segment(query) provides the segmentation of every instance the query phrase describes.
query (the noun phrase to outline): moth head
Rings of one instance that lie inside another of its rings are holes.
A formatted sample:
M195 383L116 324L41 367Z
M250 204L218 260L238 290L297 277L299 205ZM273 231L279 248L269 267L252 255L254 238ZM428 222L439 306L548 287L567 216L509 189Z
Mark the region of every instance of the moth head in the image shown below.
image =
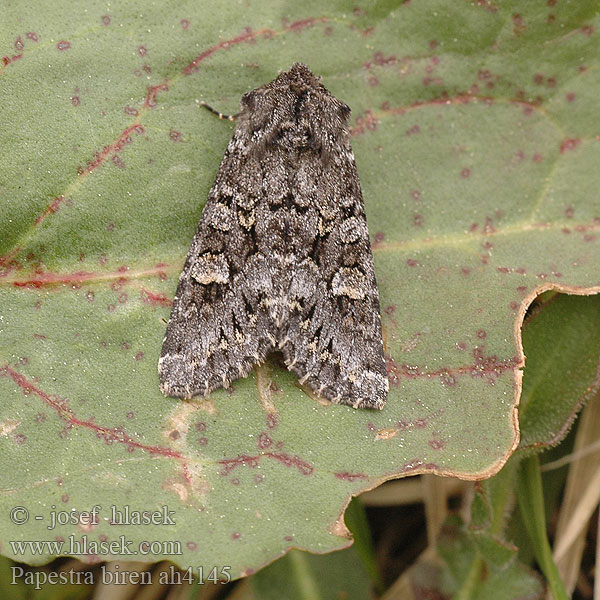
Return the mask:
M328 140L336 139L340 135L347 135L347 126L350 113L350 108L331 94L321 83L319 78L314 75L307 66L301 63L295 63L289 70L281 73L271 82L247 93L241 99L241 116L252 136L258 135L265 143L283 135L291 145L310 146L316 149L328 144Z

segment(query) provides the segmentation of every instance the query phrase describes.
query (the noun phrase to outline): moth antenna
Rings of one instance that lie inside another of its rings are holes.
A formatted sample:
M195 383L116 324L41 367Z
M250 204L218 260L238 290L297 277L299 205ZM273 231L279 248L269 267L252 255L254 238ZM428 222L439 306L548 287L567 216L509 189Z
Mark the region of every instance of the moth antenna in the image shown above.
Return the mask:
M215 115L222 120L228 120L233 122L239 117L239 113L232 115L227 115L220 112L215 109L209 105L204 101L200 101L200 105L210 112Z

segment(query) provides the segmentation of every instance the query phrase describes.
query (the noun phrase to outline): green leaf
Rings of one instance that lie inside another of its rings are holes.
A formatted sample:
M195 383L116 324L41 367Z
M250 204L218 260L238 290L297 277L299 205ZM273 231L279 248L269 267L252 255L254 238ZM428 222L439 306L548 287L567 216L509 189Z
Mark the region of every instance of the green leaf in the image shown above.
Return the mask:
M541 451L560 440L557 431L566 432L582 403L597 387L597 369L600 353L600 296L586 297L547 295L537 305L523 327L523 346L528 359L523 379L523 398L519 408L521 430L523 438L522 449L514 454L498 474L477 484L471 506L470 523L466 532L451 519L447 524L437 550L443 560L434 590L443 590L442 582L446 581L458 598L475 598L518 597L518 589L511 587L513 583L532 593L537 584L530 588L526 581L532 577L524 565L516 560L517 547L512 544L513 540L532 548L557 597L564 597L564 591L556 572L546 534L544 500L547 495L542 489L538 463L527 456ZM512 529L515 490L520 506L519 526ZM417 564L412 576L426 572L427 566ZM519 528L529 533L529 540L524 540ZM510 571L510 586L498 585L499 581L508 581ZM524 556L523 548L519 547L519 556Z
M26 600L28 591L27 588L22 579L14 577L15 573L12 569L14 567L18 567L13 562L3 557L0 557L0 594L4 597L14 598L16 600ZM17 576L21 571L16 571Z
M543 597L543 587L536 573L522 564L516 563L504 571L496 572L492 573L481 586L477 589L473 598L480 600L536 600Z
M372 598L371 586L376 587L381 594L383 586L378 570L366 512L359 498L353 498L345 513L345 520L354 540L353 547L337 552L321 555L314 555L294 550L252 576L250 580L255 597L266 600L273 598L279 600L285 588L285 599L312 600L335 598L355 599L359 600Z
M577 413L583 405L600 388L600 300L599 296L587 297L570 297L562 295L555 295L539 306L525 323L523 329L523 342L528 359L523 382L523 391L519 410L521 434L520 449L544 449L561 441L568 431Z
M600 290L600 206L597 199L599 148L593 127L598 95L599 17L591 4L519 7L445 1L385 2L361 8L347 1L216 5L208 2L79 4L59 0L35 10L19 2L6 5L0 27L4 58L0 63L0 100L4 126L0 130L0 435L3 481L0 510L5 515L18 504L29 510L29 522L19 525L0 518L2 553L38 565L56 553L50 548L12 548L14 541L109 541L157 542L135 560L173 559L181 566L230 566L233 577L250 573L293 547L323 552L348 545L342 514L349 498L387 478L432 471L475 479L497 471L517 441L516 410L523 359L517 332L526 306L539 291L551 288L587 294ZM197 109L200 99L234 113L241 94L266 82L297 60L306 62L333 93L353 107L353 145L362 182L381 295L391 389L386 408L378 413L316 403L274 359L252 376L204 401L182 402L159 394L156 364L179 272L232 127ZM111 506L141 511L172 510L176 525L110 526ZM49 530L51 510L88 510L101 504L99 525L65 524ZM85 559L101 560L124 554L80 547Z
M353 498L345 512L344 519L352 535L354 543L353 547L359 556L365 569L369 576L370 580L379 593L382 593L384 589L382 580L378 568L375 550L373 543L370 527L365 508L360 498Z
M327 600L333 598L343 598L349 600L368 600L373 597L370 588L369 577L355 548L348 549L320 556L294 550L253 576L251 580L255 598L262 600L299 600ZM281 595L285 589L285 596Z
M478 484L480 493L475 496L484 496L486 504L489 508L489 520L485 525L490 534L495 535L504 535L507 518L515 504L513 489L514 490L516 472L518 468L518 462L513 455L500 471L494 476ZM481 519L476 512L476 505L474 501L471 511L472 514L471 519L476 526Z
M484 529L489 528L493 515L493 510L488 498L483 489L481 484L476 484L470 510L470 523L472 528L479 529Z
M498 540L479 532L474 534L469 532L459 517L451 516L446 521L438 540L437 551L442 561L422 558L410 570L410 581L416 597L422 598L435 597L457 600L534 600L543 596L543 587L539 578L532 570L514 559L514 552Z
M514 561L516 554L517 548L501 540L490 535L486 532L472 532L472 538L477 546L483 561L487 564L491 566L496 570L504 570Z

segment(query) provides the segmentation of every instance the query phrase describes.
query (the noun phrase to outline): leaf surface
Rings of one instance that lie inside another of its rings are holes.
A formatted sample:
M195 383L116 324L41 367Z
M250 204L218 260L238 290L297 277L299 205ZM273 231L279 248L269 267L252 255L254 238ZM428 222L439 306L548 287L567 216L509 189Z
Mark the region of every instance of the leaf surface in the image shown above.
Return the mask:
M387 478L428 471L474 479L494 473L517 444L516 410L523 362L519 329L526 306L544 288L586 294L600 291L600 205L596 116L600 20L592 6L535 5L514 9L489 2L382 2L368 9L344 1L218 5L207 2L87 4L85 9L60 0L35 11L18 2L6 7L1 25L0 100L4 125L0 130L0 435L3 476L0 511L26 506L31 519L22 525L1 518L2 553L32 563L46 562L55 551L14 550L11 540L114 541L125 535L137 560L173 559L182 566L230 566L234 577L249 573L293 547L324 552L349 544L341 516L349 498ZM364 193L380 291L391 390L385 410L377 413L317 403L274 358L250 377L202 401L183 402L160 395L156 366L177 278L232 128L197 107L202 98L225 112L236 112L241 94L268 81L296 61L305 61L335 95L353 107L353 144ZM176 525L110 525L126 504L133 511L171 509ZM65 524L48 531L52 510L88 510L101 504L99 525ZM79 546L70 550L90 561L124 553Z

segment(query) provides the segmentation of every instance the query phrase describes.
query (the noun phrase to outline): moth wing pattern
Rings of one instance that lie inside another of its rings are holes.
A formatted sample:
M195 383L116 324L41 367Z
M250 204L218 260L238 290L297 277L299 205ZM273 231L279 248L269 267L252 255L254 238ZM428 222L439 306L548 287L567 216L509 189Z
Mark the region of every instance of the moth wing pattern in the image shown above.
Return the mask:
M161 388L165 394L186 398L207 393L245 375L274 349L280 350L289 369L321 397L357 408L383 408L388 390L377 288L361 190L348 130L349 107L329 93L305 65L297 63L287 72L281 73L274 81L244 95L234 134L218 172L181 275L159 363Z
M337 403L348 404L356 408L383 408L389 388L383 351L379 298L361 190L348 132L345 127L336 134L344 150L322 164L322 155L307 153L303 161L313 164L303 170L313 174L313 178L302 177L295 191L301 199L310 196L312 190L318 190L320 201L316 206L315 215L317 224L312 253L302 259L290 283L288 300L290 312L279 342L287 367L319 395Z
M267 268L264 256L254 252L253 227L245 227L235 210L239 200L239 188L250 187L248 181L239 180L238 174L244 172L244 152L235 134L230 142L205 206L203 214L180 276L159 362L161 389L166 395L185 398L207 394L220 387L228 387L233 380L247 376L255 364L261 362L275 346L275 327L265 311L261 310L260 298L272 296L271 278L264 275ZM232 176L239 185L228 185Z

